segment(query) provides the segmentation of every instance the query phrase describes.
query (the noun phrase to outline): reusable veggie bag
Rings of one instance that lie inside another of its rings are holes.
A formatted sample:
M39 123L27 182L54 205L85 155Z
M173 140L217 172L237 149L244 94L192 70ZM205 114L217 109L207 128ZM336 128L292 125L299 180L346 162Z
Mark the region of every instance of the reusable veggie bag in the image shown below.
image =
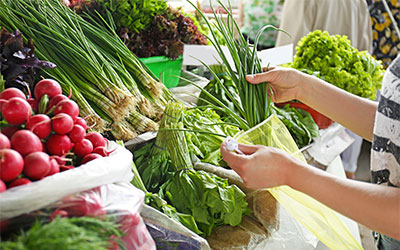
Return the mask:
M279 186L281 187L269 188L268 190L283 207L300 223L310 231L322 242L331 249L363 249L359 243L352 235L339 214L316 200L305 194L295 190L287 186ZM254 144L269 146L279 148L291 154L301 160L305 162L303 155L299 150L286 127L275 115L271 115L268 119L251 129L237 135L235 139L240 143L256 145Z

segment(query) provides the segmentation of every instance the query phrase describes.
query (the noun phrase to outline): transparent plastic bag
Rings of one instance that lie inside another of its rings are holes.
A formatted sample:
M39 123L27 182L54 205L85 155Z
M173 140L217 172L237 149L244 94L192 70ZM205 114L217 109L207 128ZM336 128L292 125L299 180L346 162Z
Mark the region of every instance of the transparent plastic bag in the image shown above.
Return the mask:
M88 216L103 219L107 218L119 224L119 228L124 234L122 241L127 250L141 249L146 250L151 250L156 249L155 243L152 238L140 214L144 201L144 192L127 183L117 183L104 185L79 193L67 196L49 205L38 210L9 219L2 222L4 226L1 231L2 235L9 235L21 231L19 230L29 228L36 219L47 221L53 219L57 216L72 217L77 217ZM117 245L112 245L109 249L119 249Z
M131 169L132 159L132 153L128 150L114 142L110 142L110 147L116 149L110 156L96 159L73 169L55 174L38 181L33 182L26 185L18 186L0 193L0 221L5 219L14 217L40 209L68 195L83 191L106 184L118 182L130 182L133 176Z
M348 228L340 217L341 215L307 195L292 189L286 185L268 189L278 202L300 223L310 231L322 242L331 249L362 249L360 243L353 237ZM291 154L301 160L305 162L304 156L302 155L286 127L274 114L265 121L251 129L235 136L236 140L241 143L255 145L257 144L279 148Z

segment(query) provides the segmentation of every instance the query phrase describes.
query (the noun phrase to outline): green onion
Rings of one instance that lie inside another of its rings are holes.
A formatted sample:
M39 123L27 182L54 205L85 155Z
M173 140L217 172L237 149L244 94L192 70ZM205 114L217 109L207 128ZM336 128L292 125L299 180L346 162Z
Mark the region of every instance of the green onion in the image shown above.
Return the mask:
M217 21L212 25L196 5L189 1L189 2L199 13L209 28L214 39L210 39L221 59L223 64L226 68L226 72L232 80L239 92L240 102L231 97L231 99L240 114L238 114L231 110L209 94L208 96L234 120L241 129L247 130L268 118L271 113L271 100L268 96L268 92L272 93L267 84L258 84L256 85L248 83L244 76L251 74L255 74L263 72L260 59L258 57L256 48L261 35L264 30L269 28L278 29L270 25L264 26L257 34L254 45L244 38L237 23L234 18L231 9L230 1L228 8L219 0L217 1L227 13L226 22L221 15L217 14L211 3L210 4L213 11L214 19ZM231 65L228 59L228 55L224 53L222 45L217 38L217 32L222 34L230 55L233 60L234 65ZM225 87L216 72L209 66L202 62L208 69L227 94L229 95L229 91ZM237 33L239 37L235 38Z
M108 22L102 17L103 23L89 23L58 0L0 0L0 24L10 30L18 29L24 36L25 40L31 37L35 42L35 52L41 59L55 63L58 68L44 70L45 76L57 79L62 86L64 94L72 90L72 97L79 105L83 116L89 116L95 125L96 130L104 131L110 129L117 139L123 138L131 139L139 133L155 129L167 102L173 98L169 90L151 74L149 69L127 48L114 31L115 26L111 17L105 17Z

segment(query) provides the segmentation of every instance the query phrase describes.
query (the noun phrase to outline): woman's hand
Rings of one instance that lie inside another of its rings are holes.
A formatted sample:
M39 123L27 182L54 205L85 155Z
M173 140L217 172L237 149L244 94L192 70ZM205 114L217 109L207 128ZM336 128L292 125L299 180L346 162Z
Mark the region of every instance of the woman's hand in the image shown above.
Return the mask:
M301 92L303 87L303 83L306 82L308 75L304 74L297 70L289 68L279 67L271 67L268 71L258 74L245 76L247 81L254 84L263 83L269 82L271 87L273 91L272 101L277 103L289 101L294 99L301 100Z
M221 153L223 158L234 171L237 172L242 179L246 187L253 189L256 189L272 187L283 185L289 185L290 178L289 177L291 167L301 163L301 162L284 151L276 148L262 146L260 145L251 145L239 144L239 150L244 154L239 154L226 150L225 142L221 144Z

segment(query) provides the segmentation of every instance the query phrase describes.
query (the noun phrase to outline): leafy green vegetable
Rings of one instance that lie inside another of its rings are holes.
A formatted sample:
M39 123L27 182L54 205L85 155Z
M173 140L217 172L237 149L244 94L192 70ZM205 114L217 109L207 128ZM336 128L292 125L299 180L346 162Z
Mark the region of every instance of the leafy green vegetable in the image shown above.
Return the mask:
M162 0L117 0L95 0L99 5L109 11L112 15L117 27L121 28L125 27L129 29L138 33L146 29L153 19L153 16L163 13L167 9L167 5L166 1Z
M241 101L239 96L238 91L230 76L226 73L227 71L226 67L222 65L211 65L210 67L219 78L220 82L215 78L209 81L209 82L202 90L199 96L197 106L207 106L211 104L217 106L219 106L217 102L206 93L208 93L219 100L231 110L237 112L240 110L235 106L235 102L239 104L237 105L241 105ZM222 110L215 110L221 117L226 113Z
M297 147L301 148L310 144L312 139L319 136L319 129L317 125L314 121L312 117L308 112L304 110L291 107L287 104L282 108L274 107L273 111L281 121L285 124L296 143Z
M299 41L295 58L289 66L318 77L336 86L356 95L374 100L378 89L380 89L384 71L380 61L375 60L367 51L359 51L350 45L351 43L346 36L332 35L325 31L316 30L310 33Z
M130 50L139 57L164 56L174 59L176 59L183 54L183 50L184 44L190 44L203 45L207 44L207 38L199 32L197 27L190 18L183 15L180 10L169 7L162 13L158 14L153 17L147 28L142 31L137 33L129 29L118 29L118 34Z
M199 228L202 231L200 235L208 236L212 232L213 228L225 224L236 226L241 223L242 216L249 213L250 211L245 200L245 195L236 185L229 185L227 180L210 173L203 171L195 171L191 163L191 158L188 149L182 122L180 122L184 105L177 103L169 103L166 108L164 116L161 123L161 127L158 133L165 134L165 145L168 150L174 169L174 175L163 184L160 188L159 194L177 209L177 211L192 215L194 217Z
M226 164L222 159L220 151L220 146L225 137L219 136L218 135L230 136L232 137L241 130L239 128L223 121L215 111L211 109L200 109L197 108L193 109L188 109L184 111L182 118L183 125L189 131L185 133L189 151L197 156L202 162L206 162L215 165L222 165Z
M103 220L98 218L86 217L75 217L71 218L57 217L54 220L47 224L38 220L27 232L20 231L22 232L13 240L0 242L2 250L27 250L31 249L40 250L49 250L53 249L62 250L102 249L107 250L116 242L121 249L125 249L121 239L123 235L117 224L109 220Z

